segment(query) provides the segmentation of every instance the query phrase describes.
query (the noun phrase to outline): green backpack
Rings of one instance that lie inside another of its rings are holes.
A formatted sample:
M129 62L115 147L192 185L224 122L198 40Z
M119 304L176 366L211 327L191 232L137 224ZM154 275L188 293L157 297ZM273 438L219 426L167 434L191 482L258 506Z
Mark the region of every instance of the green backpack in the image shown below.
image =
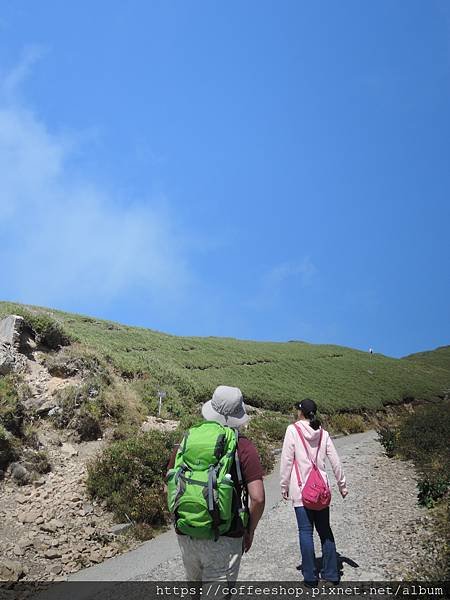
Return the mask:
M235 459L239 483L243 483L237 453L238 432L213 421L206 421L192 427L185 435L176 454L174 466L167 474L168 506L175 522L176 528L182 533L198 539L212 539L217 540L219 536L229 531L234 516L232 508L235 489L230 473L231 467Z

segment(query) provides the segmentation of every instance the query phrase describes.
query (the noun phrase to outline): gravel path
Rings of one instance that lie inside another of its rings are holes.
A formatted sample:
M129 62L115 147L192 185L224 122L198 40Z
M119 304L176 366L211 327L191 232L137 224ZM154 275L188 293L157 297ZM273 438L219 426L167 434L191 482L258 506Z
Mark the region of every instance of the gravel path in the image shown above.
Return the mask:
M342 579L355 581L412 579L419 562L430 560L428 548L432 535L427 526L429 519L424 509L418 507L415 472L412 464L386 457L374 431L335 439L335 444L344 466L348 482L349 494L344 501L340 496L331 473L330 479L333 483L333 497L331 509L331 523L338 551L342 558ZM258 527L252 549L242 558L239 580L294 580L300 577L297 567L300 562L297 528L294 511L290 503L281 500L266 512ZM143 576L136 578L142 580L179 580L185 577L181 560L177 557L167 561ZM272 482L279 477L276 471L271 476ZM322 555L318 544L316 556Z

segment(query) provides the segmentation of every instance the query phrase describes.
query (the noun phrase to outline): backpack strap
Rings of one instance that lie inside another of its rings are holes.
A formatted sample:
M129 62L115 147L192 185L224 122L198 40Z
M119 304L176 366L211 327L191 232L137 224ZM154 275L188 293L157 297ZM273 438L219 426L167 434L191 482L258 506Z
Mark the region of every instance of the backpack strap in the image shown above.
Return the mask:
M305 439L300 427L295 423L294 422L294 426L302 442L306 452L306 454L311 463L312 463L313 467L317 467L317 461L323 434L323 430L321 427L320 432L320 434L315 460L311 459L310 453L306 444Z
M234 430L235 433L236 439L235 459L235 463L238 480L239 485L242 485L243 481L242 473L238 451L239 433L237 429Z

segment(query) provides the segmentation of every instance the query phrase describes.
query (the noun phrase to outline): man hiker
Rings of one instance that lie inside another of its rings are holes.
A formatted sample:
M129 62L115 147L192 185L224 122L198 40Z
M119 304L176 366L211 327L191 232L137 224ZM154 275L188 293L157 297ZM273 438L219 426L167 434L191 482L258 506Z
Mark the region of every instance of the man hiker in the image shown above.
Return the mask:
M176 532L188 581L207 581L232 583L237 580L242 554L251 548L256 527L264 511L265 499L263 480L263 470L256 448L251 441L239 433L239 429L247 423L248 419L241 391L237 387L218 386L210 400L203 405L202 412L205 421L191 428L185 435L179 447L175 449L169 462L167 475L169 508L173 514Z

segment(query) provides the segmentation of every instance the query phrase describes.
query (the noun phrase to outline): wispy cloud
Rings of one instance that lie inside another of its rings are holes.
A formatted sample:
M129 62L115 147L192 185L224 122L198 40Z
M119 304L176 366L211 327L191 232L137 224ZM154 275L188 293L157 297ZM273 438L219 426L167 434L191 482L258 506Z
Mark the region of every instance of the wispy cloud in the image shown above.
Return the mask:
M305 290L313 285L318 270L308 255L302 258L294 261L286 261L273 266L264 272L254 287L252 297L245 303L249 308L261 311L270 311L277 305L283 304L287 294L290 298L294 295L298 297L299 290Z
M46 48L41 45L31 45L26 47L23 51L21 60L11 69L7 72L0 83L0 87L2 94L4 100L17 100L17 96L21 89L21 85L28 77L32 68L46 53Z
M31 48L24 55L23 60L0 81L0 222L2 278L3 283L0 295L24 301L62 306L69 298L100 303L122 295L138 293L141 298L151 299L164 292L165 297L177 298L189 284L190 272L183 242L167 201L148 198L126 198L116 196L95 181L74 171L72 158L74 150L81 153L79 136L55 133L34 111L17 100L20 86L32 66L42 55L42 48Z
M285 282L289 280L295 280L300 282L301 286L305 287L309 286L318 270L307 255L301 260L297 262L285 262L272 267L264 276L264 284L267 286L278 288Z

